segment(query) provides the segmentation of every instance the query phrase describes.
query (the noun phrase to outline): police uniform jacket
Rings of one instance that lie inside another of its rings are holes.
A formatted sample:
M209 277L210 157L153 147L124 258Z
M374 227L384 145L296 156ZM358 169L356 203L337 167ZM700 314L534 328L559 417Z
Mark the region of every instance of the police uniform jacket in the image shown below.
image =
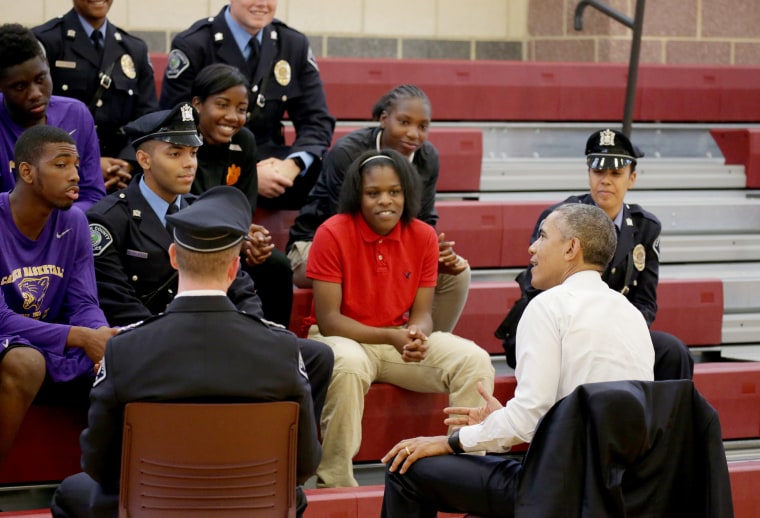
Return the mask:
M153 70L149 60L147 45L144 41L118 28L109 21L107 25L102 64L92 43L81 24L76 12L72 9L63 16L54 19L32 29L36 36L44 45L51 70L54 94L78 99L89 106L94 118L101 143L101 156L117 157L128 142L118 131L124 124L158 109ZM111 79L108 88L101 88L101 71ZM100 100L91 106L95 93L101 90Z
M200 20L174 38L161 91L160 106L168 109L182 101L190 101L191 84L200 70L213 63L225 63L249 72L251 87L249 98L251 117L248 126L255 136L261 158L276 156L282 159L290 153L305 151L320 159L330 146L335 120L329 113L320 75L306 36L276 19L263 29L260 58L252 71L234 39L224 18L225 6L216 17ZM291 147L285 151L282 121L286 111L296 130L296 139ZM257 106L257 101L263 102L263 107Z
M624 204L622 221L615 252L612 261L601 277L611 288L624 294L628 299L642 314L650 327L655 318L657 311L657 289L659 273L659 250L661 225L657 217L636 204ZM541 291L531 285L531 266L521 273L515 278L521 288L522 296L513 306L494 334L503 341L509 365L515 365L514 358L516 330L522 313L530 300ZM595 206L592 196L588 193L580 196L571 196L562 202L547 209L540 215L531 237L531 243L538 238L541 223L557 206L567 203L582 203Z
M168 253L169 246L174 240L143 196L139 188L139 175L125 189L108 195L90 209L87 213L95 258L95 268L100 304L111 326L122 326L146 319L165 310L176 294L178 282L176 270L171 266ZM260 300L254 289L253 282L249 276L241 270L227 293L240 310L263 318ZM195 195L183 195L181 201L183 208L196 199Z
M338 140L325 156L317 182L310 192L306 203L301 209L290 231L289 245L297 241L312 241L318 227L337 212L338 202L345 175L351 164L360 154L377 146L377 137L381 130L380 126L355 130ZM418 218L435 227L438 217L435 207L436 186L439 173L439 156L437 150L431 143L426 141L415 153L412 161L420 178L422 185L421 205Z
M267 402L287 400L299 403L297 481L302 483L315 472L321 456L308 381L301 361L296 336L289 332L271 328L255 317L239 312L227 297L220 296L178 297L171 303L166 312L112 338L107 345L105 355L91 392L88 427L81 436L82 468L98 482L106 493L117 493L119 488L124 407L128 402L139 401Z
M226 185L233 186L241 190L247 197L253 213L256 211L258 188L256 162L257 164L257 149L254 135L245 126L233 136L228 144L210 144L206 143L198 148L197 156L198 166L191 190L194 194L199 195L211 188L220 185Z
M541 421L524 459L517 487L515 517L522 518L560 516L569 518L639 516L729 518L733 516L730 482L717 412L700 395L690 380L649 382L639 381L602 382L582 385L552 408Z
M624 294L634 306L640 310L649 325L655 320L657 309L657 289L659 273L659 253L661 225L657 217L636 204L624 204L622 221L614 257L602 276L603 280L613 289ZM544 211L541 215L531 237L531 243L538 238L541 222L559 205L567 203L580 203L595 205L590 193L579 196L572 196ZM530 267L528 273L520 283L524 293L528 293L530 299L540 291L530 286Z

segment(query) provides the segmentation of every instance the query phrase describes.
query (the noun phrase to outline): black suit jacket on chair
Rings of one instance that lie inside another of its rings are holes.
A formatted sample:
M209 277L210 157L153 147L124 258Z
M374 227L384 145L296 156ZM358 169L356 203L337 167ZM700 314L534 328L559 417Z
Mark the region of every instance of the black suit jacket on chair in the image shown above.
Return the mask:
M729 476L717 412L700 396L690 380L649 382L631 381L597 383L582 385L552 408L541 421L524 460L517 491L516 518L562 517L567 518L636 517L732 518L733 512Z

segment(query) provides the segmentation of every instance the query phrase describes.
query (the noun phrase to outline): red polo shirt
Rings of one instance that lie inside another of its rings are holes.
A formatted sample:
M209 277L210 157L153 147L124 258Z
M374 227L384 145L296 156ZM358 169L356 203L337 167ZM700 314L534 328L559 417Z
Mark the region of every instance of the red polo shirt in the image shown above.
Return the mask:
M419 287L436 287L438 263L438 241L434 229L429 225L416 219L407 224L398 223L388 235L380 235L371 230L360 214L337 214L326 221L317 230L309 254L307 265L307 276L312 279L342 284L341 313L365 325L376 327L400 326L405 324ZM312 312L306 323L310 326L316 322L313 306Z

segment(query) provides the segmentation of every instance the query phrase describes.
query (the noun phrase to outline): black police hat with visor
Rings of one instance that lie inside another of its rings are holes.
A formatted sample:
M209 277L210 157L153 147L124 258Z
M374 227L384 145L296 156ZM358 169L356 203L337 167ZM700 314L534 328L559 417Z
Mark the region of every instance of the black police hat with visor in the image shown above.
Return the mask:
M214 186L200 195L196 201L186 208L167 216L167 221L173 226L173 235L175 243L183 248L196 252L205 253L218 252L229 248L248 238L251 209L247 198L242 191L233 186Z
M587 164L590 169L599 170L620 169L631 164L636 165L637 159L643 157L644 153L637 147L633 145L627 137L621 132L609 129L594 132L587 140L585 152L587 160Z
M198 147L204 143L198 129L199 115L190 103L179 104L170 110L162 110L144 115L124 126L123 130L129 139L132 146L136 149L143 143L150 140L157 140L181 146Z

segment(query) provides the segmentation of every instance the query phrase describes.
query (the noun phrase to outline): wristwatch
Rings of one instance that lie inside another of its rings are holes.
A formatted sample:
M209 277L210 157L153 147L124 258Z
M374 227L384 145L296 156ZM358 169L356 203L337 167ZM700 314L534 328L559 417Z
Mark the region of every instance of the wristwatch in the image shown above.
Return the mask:
M291 158L298 167L299 167L299 171L302 172L306 169L306 167L305 163L301 157L295 156Z
M454 454L460 454L465 452L460 443L459 434L459 429L456 429L448 438L448 443L451 449L453 450Z

